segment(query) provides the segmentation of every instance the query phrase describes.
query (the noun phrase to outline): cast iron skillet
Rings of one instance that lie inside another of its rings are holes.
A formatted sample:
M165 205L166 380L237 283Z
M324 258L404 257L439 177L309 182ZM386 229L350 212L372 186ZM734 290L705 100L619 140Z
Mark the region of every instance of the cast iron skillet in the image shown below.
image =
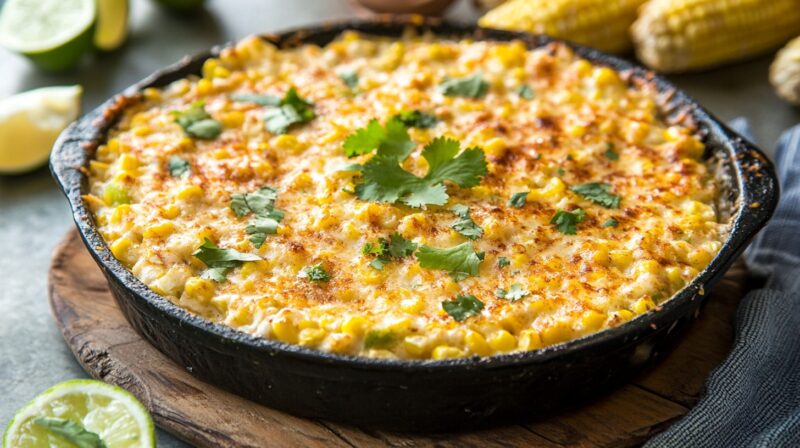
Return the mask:
M72 124L58 139L51 160L51 170L68 199L86 246L104 273L122 311L135 329L158 349L197 376L249 399L299 415L398 430L437 430L481 424L490 421L543 413L575 399L580 399L626 380L659 358L698 312L708 290L719 280L772 213L778 200L778 187L773 168L761 151L733 132L665 80L630 63L585 47L569 44L579 54L597 64L609 66L628 74L629 83L654 82L664 97L662 112L671 119L694 121L704 136L709 166L713 166L722 188L721 219L733 220L732 232L716 258L695 280L656 310L615 328L566 343L536 351L481 358L434 361L372 359L326 353L248 335L192 315L147 288L112 256L81 196L88 186L85 166L129 99L146 87L159 87L191 74L199 74L203 60L220 52L220 48L186 59L148 77ZM283 48L304 43L326 44L344 30L355 30L375 35L399 37L408 26L441 36L503 41L519 39L533 49L554 42L546 37L452 24L412 17L349 22L311 27L262 37Z

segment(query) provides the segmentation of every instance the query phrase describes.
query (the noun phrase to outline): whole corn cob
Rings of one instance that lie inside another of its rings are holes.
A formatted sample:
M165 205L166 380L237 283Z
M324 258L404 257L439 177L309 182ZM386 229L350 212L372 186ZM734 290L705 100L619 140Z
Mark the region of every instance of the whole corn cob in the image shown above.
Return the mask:
M490 11L479 20L480 26L494 28L524 31L548 35L569 40L610 52L623 52L630 49L629 27L636 17L637 8L646 0L511 0Z
M800 33L800 0L651 0L642 6L639 17L631 28L638 58L651 68L664 72L677 72L707 68L757 55L774 48Z
M791 41L782 49L778 53L770 68L770 80L778 95L793 104L800 105L800 36Z

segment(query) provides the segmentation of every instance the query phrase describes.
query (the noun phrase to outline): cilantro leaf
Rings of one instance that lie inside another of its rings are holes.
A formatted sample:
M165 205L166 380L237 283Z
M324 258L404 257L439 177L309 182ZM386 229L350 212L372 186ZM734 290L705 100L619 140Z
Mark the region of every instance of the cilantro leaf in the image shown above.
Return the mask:
M484 307L484 303L472 295L466 294L468 295L459 295L453 300L442 302L442 308L454 319L460 323L470 317L478 315Z
M585 218L585 212L581 209L577 209L571 212L562 210L558 210L556 214L551 218L550 224L555 225L559 231L565 234L572 235L577 234L577 224L581 223Z
M403 123L393 118L387 122L386 127L382 127L376 119L371 120L365 128L361 128L346 138L343 146L347 157L352 157L368 153L376 149L385 157L389 157L392 159L401 160L408 156L415 146L408 134L407 129Z
M199 101L194 103L187 109L183 111L172 111L172 114L176 121L183 129L186 134L191 137L201 139L212 140L219 136L222 131L222 124L214 119L206 112L203 101Z
M530 86L526 85L521 85L516 89L516 93L522 98L527 100L531 100L535 98L535 94L533 90Z
M588 200L607 208L619 208L621 197L610 193L611 185L605 183L594 182L572 186L570 190L578 194Z
M285 134L292 125L309 122L316 116L313 109L314 104L305 100L300 97L295 88L290 88L283 98L281 99L278 107L269 110L265 113L264 118L267 128L271 133L278 134Z
M489 89L489 83L478 74L462 78L453 78L444 80L439 87L441 93L446 96L455 96L473 98L479 98L485 96Z
M522 208L526 203L529 192L525 191L527 192L522 192L514 193L508 201L508 205L514 208Z
M463 236L469 239L474 240L481 237L484 233L483 229L474 222L470 216L470 212L469 207L459 204L452 207L451 209L459 218L451 227Z
M412 255L417 248L417 244L412 241L406 239L396 232L391 235L387 249L390 256L394 258L403 258Z
M248 225L245 229L247 233L251 235L250 240L256 248L260 248L266 239L267 235L276 234L279 223L284 218L284 212L275 208L274 205L277 198L277 190L271 187L263 187L255 191L247 193L234 193L231 197L231 208L238 217L242 217L252 213L256 216Z
M66 419L46 417L37 417L32 421L36 425L44 428L52 433L57 434L72 443L78 448L107 448L107 446L98 434L87 430L82 424Z
M508 258L502 256L498 258L497 265L499 268L503 268L508 266L511 264Z
M619 159L619 155L614 149L614 145L611 143L607 143L606 148L606 152L605 150L604 156L609 160L615 161Z
M414 110L410 111L402 111L392 117L392 118L397 120L404 124L406 127L411 128L427 129L435 126L439 120L435 115L419 111L420 110Z
M419 249L416 254L418 260L421 267L431 269L444 270L456 275L457 278L463 278L467 276L478 276L479 272L479 266L483 258L480 254L475 252L470 242L466 242L459 245L448 248L441 249L423 245Z
M610 218L602 224L601 227L605 228L610 227L616 227L620 224L619 223L616 219L612 218Z
M364 349L387 349L392 347L398 341L396 336L391 330L371 330L365 335L364 344Z
M512 284L508 290L500 288L496 289L495 295L499 298L511 301L517 301L530 294L530 292L522 287L520 284Z
M313 266L306 267L301 271L301 276L308 278L311 282L328 282L331 278L329 274L325 269L322 263L320 263Z
M277 96L271 95L245 94L235 94L231 95L231 100L238 102L247 102L257 104L263 106L279 106L281 103L281 98Z
M345 72L338 73L340 78L345 85L351 89L356 89L358 85L359 79L357 73L353 71L349 71Z
M191 171L191 166L188 161L183 159L178 156L172 155L168 162L168 170L171 176L178 178L183 178L188 177Z
M429 142L422 151L422 156L428 162L429 170L425 177L421 178L403 169L400 165L402 158L397 157L398 152L385 149L382 144L378 149L378 153L363 166L362 182L356 185L356 195L363 200L393 203L399 200L412 207L420 207L427 204L444 205L449 197L442 182L448 180L463 188L475 186L480 182L480 178L487 174L486 160L482 149L476 147L466 149L459 154L459 141L438 137Z
M192 255L208 266L208 269L203 273L203 277L212 279L218 282L224 282L228 271L239 266L246 261L253 261L262 260L259 256L252 254L242 253L232 249L219 248L206 237L203 244Z

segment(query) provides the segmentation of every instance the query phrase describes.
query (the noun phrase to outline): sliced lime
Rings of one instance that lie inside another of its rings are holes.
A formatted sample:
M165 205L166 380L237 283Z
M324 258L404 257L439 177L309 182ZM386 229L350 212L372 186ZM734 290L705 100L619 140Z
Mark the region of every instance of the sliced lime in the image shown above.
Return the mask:
M17 413L9 424L3 437L3 448L140 448L155 448L154 424L148 412L134 396L123 389L96 380L71 380L56 385L32 400Z
M78 116L80 109L80 101L82 90L81 86L66 86L62 87L46 87L25 92L0 100L0 174L14 174L29 171L43 165L47 160L54 142L61 131Z
M111 51L121 46L124 42L128 33L128 15L129 9L128 0L97 0L97 22L95 26L94 41L95 48L105 51Z
M96 14L95 0L7 0L0 13L0 45L28 57L42 68L55 71L65 70L74 67L91 47L92 41L92 30Z

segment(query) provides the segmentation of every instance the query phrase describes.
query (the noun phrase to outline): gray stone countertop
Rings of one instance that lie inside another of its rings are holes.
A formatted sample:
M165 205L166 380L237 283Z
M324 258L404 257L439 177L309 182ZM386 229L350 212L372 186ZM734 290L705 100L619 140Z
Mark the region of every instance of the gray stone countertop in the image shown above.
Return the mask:
M4 428L17 409L40 392L60 381L86 376L71 354L52 320L47 304L46 279L51 251L73 223L66 204L45 168L26 175L0 178L0 311L0 357L3 361L0 374L0 428ZM189 18L167 14L146 0L132 0L131 34L127 45L114 53L96 56L77 70L66 74L47 74L39 72L24 59L0 49L0 67L2 71L0 97L38 87L51 85L82 84L84 88L83 109L88 111L110 96L155 70L179 59L184 55L201 51L213 45L238 39L252 33L271 31L317 22L321 20L352 17L355 13L344 0L308 0L287 2L278 0L208 0L206 9ZM726 121L740 115L748 118L759 142L770 153L781 131L799 121L800 113L777 98L767 82L767 69L772 57L763 58L704 73L669 77L685 90L713 113ZM476 16L468 2L462 1L447 16L457 20L473 20ZM160 430L159 447L187 446Z

